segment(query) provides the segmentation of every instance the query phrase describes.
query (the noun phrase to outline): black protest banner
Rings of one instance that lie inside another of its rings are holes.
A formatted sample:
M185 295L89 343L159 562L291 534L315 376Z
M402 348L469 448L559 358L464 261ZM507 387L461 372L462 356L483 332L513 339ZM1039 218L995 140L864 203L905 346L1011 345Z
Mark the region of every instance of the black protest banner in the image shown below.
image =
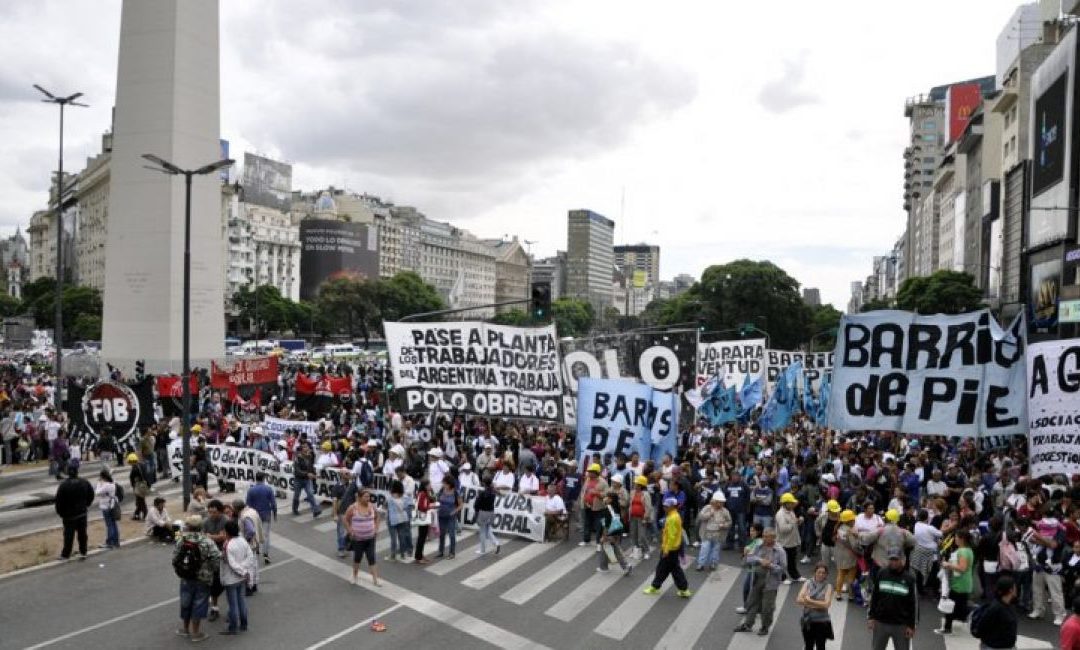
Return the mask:
M563 388L554 325L532 328L491 325L479 322L437 323L400 323L385 322L384 326L397 403L401 411L407 413L456 412L464 414L561 422L561 399Z
M154 425L154 377L147 377L142 381L130 384L105 379L85 387L74 383L69 384L65 408L70 424L72 438L88 449L100 449L103 436L111 441L112 451L118 454L126 454L138 450L141 428Z
M567 424L574 424L576 412L575 398L578 390L578 379L584 377L634 380L661 391L673 391L679 393L692 389L696 386L698 337L698 330L672 330L668 331L642 331L560 341L563 361L563 373L567 390L564 403Z
M888 430L916 434L974 436L1019 434L1027 431L1027 407L1024 357L1026 345L1023 313L1005 330L985 310L959 315L921 315L899 311L876 311L841 318L829 400L829 426L843 430Z

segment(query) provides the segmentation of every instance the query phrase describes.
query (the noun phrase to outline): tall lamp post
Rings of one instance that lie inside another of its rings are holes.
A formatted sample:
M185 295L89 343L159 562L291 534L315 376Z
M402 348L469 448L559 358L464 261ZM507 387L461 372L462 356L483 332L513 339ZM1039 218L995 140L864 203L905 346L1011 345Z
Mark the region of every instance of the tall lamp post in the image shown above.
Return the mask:
M63 323L62 312L63 264L62 250L63 240L63 211L64 189L63 164L64 138L64 110L67 105L85 107L89 105L75 101L84 94L80 92L64 97L57 96L35 83L33 87L47 97L41 101L45 103L56 104L59 108L59 149L58 162L56 216L56 272L54 333L55 355L55 367L54 408L58 414L62 409L62 388L63 384L62 363L62 333Z
M185 170L153 154L143 154L143 158L156 166L146 168L172 176L183 175L185 180L185 213L183 265L182 330L182 443L182 467L183 499L184 511L189 506L191 492L191 477L190 414L191 410L190 323L191 199L192 177L198 175L208 175L234 164L233 160L225 159L191 170Z

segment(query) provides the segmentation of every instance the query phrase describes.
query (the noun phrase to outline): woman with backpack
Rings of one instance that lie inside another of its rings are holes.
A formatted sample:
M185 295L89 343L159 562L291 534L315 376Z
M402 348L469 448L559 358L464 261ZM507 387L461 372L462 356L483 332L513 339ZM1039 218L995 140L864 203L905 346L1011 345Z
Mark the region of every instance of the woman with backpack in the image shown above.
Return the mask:
M599 512L601 523L599 563L597 571L602 572L609 571L609 562L617 562L627 577L631 574L632 568L623 555L621 547L621 542L626 532L625 526L620 515L621 510L617 491L608 491L604 498L605 509Z
M493 487L491 478L485 478L483 491L474 498L474 509L476 513L476 520L479 531L479 547L475 552L479 555L486 554L488 545L493 546L495 555L499 553L501 546L498 540L494 535L492 527L496 497L496 493Z

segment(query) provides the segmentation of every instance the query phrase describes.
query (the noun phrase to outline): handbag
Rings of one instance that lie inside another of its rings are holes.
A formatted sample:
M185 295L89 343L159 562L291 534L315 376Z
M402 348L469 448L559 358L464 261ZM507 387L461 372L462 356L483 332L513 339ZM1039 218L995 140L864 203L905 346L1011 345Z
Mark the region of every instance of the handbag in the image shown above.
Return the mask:
M621 535L624 531L624 526L620 514L616 512L609 506L609 511L612 515L612 519L607 531L607 535Z
M134 488L134 492L137 497L142 498L146 498L150 493L150 487L147 482L143 481L136 481Z
M938 603L937 608L940 613L947 615L949 615L953 613L955 609L955 602L947 596L942 596Z

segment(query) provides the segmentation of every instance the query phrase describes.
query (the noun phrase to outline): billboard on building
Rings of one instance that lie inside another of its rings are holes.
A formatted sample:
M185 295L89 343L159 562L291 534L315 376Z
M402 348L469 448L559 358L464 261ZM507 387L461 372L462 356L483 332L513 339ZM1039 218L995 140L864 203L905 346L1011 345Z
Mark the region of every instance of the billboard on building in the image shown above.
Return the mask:
M1034 112L1035 128L1033 134L1034 152L1032 170L1032 187L1034 195L1062 180L1065 163L1065 155L1064 142L1065 138L1066 92L1068 81L1068 73L1062 73L1043 94L1036 99Z
M634 288L645 288L647 281L647 273L643 270L634 270L632 276L632 282Z
M1058 304L1063 264L1061 257L1032 264L1031 269L1030 298L1031 320L1032 327L1036 329L1047 329L1055 326L1058 321Z
M243 181L245 203L287 211L290 207L292 189L291 185L292 171L291 165L254 154L245 151Z
M981 88L979 84L974 83L955 84L948 88L946 96L946 109L948 124L948 131L947 138L949 142L955 141L962 133L970 121L971 117L981 102Z
M377 229L363 224L330 220L307 219L300 222L301 259L300 264L300 300L312 300L317 297L320 286L326 281L341 277L378 279L379 274Z

